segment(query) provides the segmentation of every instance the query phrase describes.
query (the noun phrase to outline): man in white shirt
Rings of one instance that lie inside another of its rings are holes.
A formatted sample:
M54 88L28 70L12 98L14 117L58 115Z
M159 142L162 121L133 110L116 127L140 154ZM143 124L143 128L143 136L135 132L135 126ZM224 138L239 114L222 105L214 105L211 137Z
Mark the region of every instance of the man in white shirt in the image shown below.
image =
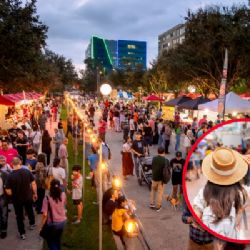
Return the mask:
M42 135L40 131L39 132L38 128L33 128L35 129L31 132L30 136L32 144L33 149L38 153L40 148L41 141Z
M130 137L133 141L133 137L135 130L135 126L133 117L131 117L129 121L130 136Z

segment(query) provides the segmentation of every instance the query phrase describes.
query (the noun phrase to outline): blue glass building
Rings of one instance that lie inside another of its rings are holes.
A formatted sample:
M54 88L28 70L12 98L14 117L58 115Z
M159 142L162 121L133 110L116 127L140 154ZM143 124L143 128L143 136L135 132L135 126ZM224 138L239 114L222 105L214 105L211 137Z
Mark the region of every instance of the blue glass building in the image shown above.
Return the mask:
M105 39L95 36L93 36L89 45L86 51L86 58L91 58L96 60L107 70L118 69L122 70L131 69L136 69L138 66L146 70L147 54L147 46L146 42L142 41L124 40L109 40Z

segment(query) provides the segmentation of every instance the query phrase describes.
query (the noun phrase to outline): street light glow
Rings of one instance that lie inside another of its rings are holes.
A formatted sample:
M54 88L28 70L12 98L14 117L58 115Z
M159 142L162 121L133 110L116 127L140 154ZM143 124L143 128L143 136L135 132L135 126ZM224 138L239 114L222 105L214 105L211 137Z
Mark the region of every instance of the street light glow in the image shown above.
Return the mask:
M100 90L101 94L105 96L107 96L111 93L112 89L112 88L109 84L105 83L101 85Z

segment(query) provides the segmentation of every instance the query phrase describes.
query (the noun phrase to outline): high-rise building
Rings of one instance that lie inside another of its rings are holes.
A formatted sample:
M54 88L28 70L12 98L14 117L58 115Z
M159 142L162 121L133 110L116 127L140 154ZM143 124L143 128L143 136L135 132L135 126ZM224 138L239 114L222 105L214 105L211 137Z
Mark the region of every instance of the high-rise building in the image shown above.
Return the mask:
M179 24L177 25L163 33L158 36L158 56L161 56L164 50L168 50L175 47L179 44L182 44L185 38L185 24Z
M146 42L142 41L124 40L110 40L102 38L96 36L92 36L90 43L87 48L85 54L85 58L91 58L96 60L107 70L115 69L119 69L124 70L128 68L134 69L138 66L140 66L144 69L146 69L146 64L147 56L146 58L147 50L147 46Z

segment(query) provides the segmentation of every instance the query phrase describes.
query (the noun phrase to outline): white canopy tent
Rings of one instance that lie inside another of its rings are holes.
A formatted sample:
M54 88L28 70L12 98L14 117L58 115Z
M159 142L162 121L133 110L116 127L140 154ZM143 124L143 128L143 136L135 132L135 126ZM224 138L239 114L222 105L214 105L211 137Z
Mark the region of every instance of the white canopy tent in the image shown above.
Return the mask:
M233 112L242 113L250 113L250 101L245 100L233 92L228 92L230 93L226 94L225 107L225 113L235 113ZM200 110L207 110L215 112L218 112L218 99L211 101L204 104L199 105L198 108Z

